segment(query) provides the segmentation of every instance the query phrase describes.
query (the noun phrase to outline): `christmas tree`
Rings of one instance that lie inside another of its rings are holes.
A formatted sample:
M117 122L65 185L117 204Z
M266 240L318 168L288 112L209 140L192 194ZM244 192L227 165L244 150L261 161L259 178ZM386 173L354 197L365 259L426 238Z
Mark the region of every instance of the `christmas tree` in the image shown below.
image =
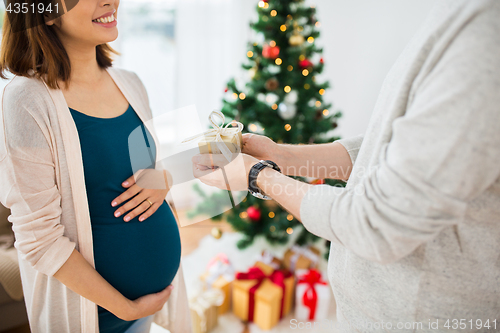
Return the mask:
M251 24L260 42L249 43L246 63L241 66L251 75L249 80L241 89L234 78L227 85L222 111L226 118L232 119L242 122L246 127L244 131L259 133L269 137L276 142L294 144L331 142L339 138L327 134L337 127L337 119L341 116L341 112L330 112L332 105L322 101L325 90L329 88L329 82L319 82L317 75L323 72L324 62L321 56L323 49L316 46L316 41L320 34L318 30L320 23L316 18L316 8L305 4L303 0L270 0L257 2L258 21ZM226 218L234 229L245 236L237 245L241 249L251 245L255 237L262 236L271 244L285 244L293 232L301 232L297 239L297 245L303 245L315 242L317 238L302 227L299 221L273 201L266 201L248 195L243 201L232 209L213 218L216 222ZM188 215L211 214L216 202L222 202L227 199L227 192L207 195L197 187L197 191L204 201ZM335 180L309 179L293 177L302 181L308 181L314 184L326 183L335 186L344 186L343 182Z

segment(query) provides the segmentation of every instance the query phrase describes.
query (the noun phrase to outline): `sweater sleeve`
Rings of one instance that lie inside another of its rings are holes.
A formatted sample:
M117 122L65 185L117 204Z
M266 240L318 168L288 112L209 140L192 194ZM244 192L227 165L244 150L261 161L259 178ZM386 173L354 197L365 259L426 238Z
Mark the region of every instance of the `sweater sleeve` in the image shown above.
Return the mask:
M49 276L54 275L70 256L76 244L64 235L64 226L60 224L61 209L61 197L55 181L55 165L53 160L52 149L48 142L47 126L42 124L40 119L36 120L32 114L33 110L41 107L33 96L28 96L30 92L26 89L19 91L19 85L15 88L8 87L12 82L4 90L2 102L3 107L0 116L0 153L0 201L12 211L8 219L12 223L15 236L15 246L23 259L27 261L37 270Z
M358 155L358 153L362 144L363 140L363 135L361 134L359 135L354 137L343 139L338 140L334 141L337 142L344 146L344 147L348 153L351 159L352 164L354 165Z
M316 234L341 244L363 258L382 263L393 262L411 253L420 245L433 239L442 229L460 223L464 218L468 203L475 199L496 182L500 175L500 132L497 127L500 122L500 57L500 23L495 16L499 11L485 11L470 21L447 47L440 59L417 88L404 116L397 118L392 124L392 136L390 141L382 147L376 168L367 172L356 186L348 189L319 185L309 188L301 204L300 211L302 222L307 229Z

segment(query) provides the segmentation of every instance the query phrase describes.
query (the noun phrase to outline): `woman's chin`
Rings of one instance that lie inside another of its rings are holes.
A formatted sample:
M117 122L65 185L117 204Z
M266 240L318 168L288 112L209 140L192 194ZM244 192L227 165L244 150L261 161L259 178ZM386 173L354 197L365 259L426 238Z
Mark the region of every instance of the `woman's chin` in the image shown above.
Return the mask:
M106 34L109 35L104 38L100 38L100 40L97 45L100 45L113 42L114 41L118 38L118 32L117 30L113 33Z

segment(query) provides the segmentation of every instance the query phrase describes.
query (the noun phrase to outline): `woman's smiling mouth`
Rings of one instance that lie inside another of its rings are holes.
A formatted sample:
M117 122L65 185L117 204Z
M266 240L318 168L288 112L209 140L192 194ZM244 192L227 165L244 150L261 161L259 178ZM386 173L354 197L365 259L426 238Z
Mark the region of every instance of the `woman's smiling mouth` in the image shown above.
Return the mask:
M113 12L107 13L100 17L91 21L94 23L95 23L108 27L115 26L116 24L116 19L114 15L116 11L116 10Z

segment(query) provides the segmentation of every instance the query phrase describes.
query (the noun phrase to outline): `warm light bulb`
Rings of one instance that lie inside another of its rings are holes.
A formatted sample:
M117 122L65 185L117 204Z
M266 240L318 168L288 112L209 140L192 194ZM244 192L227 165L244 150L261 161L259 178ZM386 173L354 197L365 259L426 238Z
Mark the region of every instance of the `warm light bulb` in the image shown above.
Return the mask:
M291 235L293 232L293 228L290 227L286 229L287 234Z
M310 85L306 83L304 86L304 89L308 90L309 88L310 90Z
M322 95L326 92L325 91L324 89L320 89L319 94Z
M238 94L237 93L233 93L232 97L233 95L233 99L237 99L238 98Z
M276 58L275 61L276 65L281 65L282 63L282 59L280 58Z
M288 214L287 216L287 220L291 221L292 219L293 221L293 215L292 214Z
M321 106L321 102L320 101L316 101L315 104L316 107L320 107Z
M250 124L249 127L250 131L255 132L257 130L257 126L254 124Z
M245 212L240 212L239 217L243 219L247 217L249 215Z
M258 5L260 8L264 8L265 4L265 2L263 1L259 1Z
M281 25L280 28L281 31L284 32L285 32L287 28L286 25Z
M329 114L329 110L328 109L324 109L326 110L323 110L323 115L326 116Z
M278 109L278 105L277 104L273 104L272 107L273 110L277 110Z
M299 58L300 62L301 61L305 60L305 55L300 55Z
M252 51L248 51L247 54L247 55L249 58L253 57L253 52Z
M243 100L247 97L246 96L244 93L240 93L239 96L240 99Z
M319 28L321 25L321 24L318 20L315 24L315 26Z
M270 6L269 5L266 1L264 4L264 8L266 9Z
M268 216L271 218L274 218L275 217L275 213L273 212L269 212Z
M291 125L290 124L286 124L284 127L286 131L290 131L291 129Z
M276 46L276 42L273 40L272 41L271 40L269 44L271 47L275 47Z
M288 71L292 71L293 70L293 66L291 65L290 65L287 67Z
M270 15L274 17L277 16L277 11L276 10L272 10L270 13Z
M289 86L285 86L284 89L285 92L288 93L291 91L291 87Z
M306 69L305 68L302 72L303 76L305 76L309 75L309 71Z
M311 36L312 37L308 37L307 41L310 43L313 43L314 42L314 38Z

